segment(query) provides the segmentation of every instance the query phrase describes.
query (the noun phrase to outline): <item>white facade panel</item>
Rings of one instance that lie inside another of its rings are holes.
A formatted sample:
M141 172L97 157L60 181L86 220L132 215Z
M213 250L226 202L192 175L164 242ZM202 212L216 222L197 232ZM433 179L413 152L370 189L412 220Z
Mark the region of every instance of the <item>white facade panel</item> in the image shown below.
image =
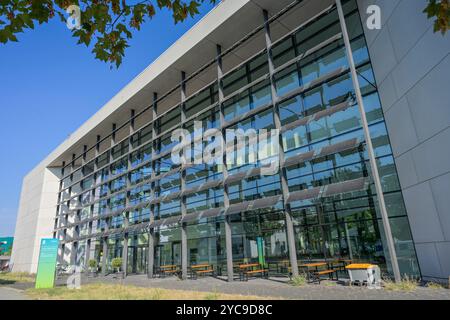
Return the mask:
M377 4L381 9L383 25L381 30L365 30L374 71L377 82L398 171L423 278L447 280L450 275L448 248L450 244L448 237L448 232L450 217L450 207L446 204L448 200L450 180L450 128L450 103L448 85L450 81L450 44L449 37L433 32L433 22L422 12L427 4L427 0L380 0L376 1L358 0L360 11L365 12L368 5Z

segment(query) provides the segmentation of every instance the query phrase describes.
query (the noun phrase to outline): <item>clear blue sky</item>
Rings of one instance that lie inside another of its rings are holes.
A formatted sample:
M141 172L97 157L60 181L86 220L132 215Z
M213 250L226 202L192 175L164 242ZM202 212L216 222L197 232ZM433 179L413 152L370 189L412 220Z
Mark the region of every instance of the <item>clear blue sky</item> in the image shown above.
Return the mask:
M0 204L0 236L13 236L22 181L23 177L74 131L164 51L213 7L208 2L201 7L201 14L180 24L175 25L168 11L161 11L139 31L135 33L120 69L110 69L108 64L95 60L89 49L81 45L77 45L66 26L57 19L18 36L19 43L0 44Z

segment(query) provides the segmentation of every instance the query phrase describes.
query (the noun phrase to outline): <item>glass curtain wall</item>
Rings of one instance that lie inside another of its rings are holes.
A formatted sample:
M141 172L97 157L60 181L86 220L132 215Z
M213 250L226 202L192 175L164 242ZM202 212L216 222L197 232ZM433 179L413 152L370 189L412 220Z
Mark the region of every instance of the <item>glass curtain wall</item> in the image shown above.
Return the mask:
M188 129L194 135L194 120L202 121L203 130L220 127L220 107L224 112L226 129L275 129L275 111L279 110L283 148L286 160L285 171L290 194L365 178L367 182L363 190L290 201L283 199L275 206L231 214L233 260L235 264L257 261L274 272L286 273L289 267L285 220L285 212L289 209L293 216L297 258L301 262L322 259L343 259L377 263L387 272L390 267L376 194L371 175L358 108L356 104L343 41L339 36L341 31L336 8L274 44L272 50L275 68L274 80L277 106L273 109L271 82L266 76L269 72L266 50L226 74L222 80L226 100L219 105L217 81L186 100L183 106L188 121L181 123L181 106L177 101L173 109L163 114L153 123L146 123L130 136L111 148L102 144L98 156L83 166L67 166L61 182L60 202L57 210L61 228L58 237L64 238L73 226L67 217L75 210L81 219L76 229L81 237L99 238L104 231L118 232L108 236L108 267L112 258L122 256L123 227L181 216L181 208L185 205L187 214L195 214L205 210L224 207L224 184L228 185L230 205L282 195L281 173L270 176L249 176L230 182L223 182L223 165L198 164L184 168L172 163L170 151L173 146L169 133L178 128ZM343 1L352 47L376 155L401 272L418 276L419 271L403 199L356 1ZM188 243L188 265L207 263L225 269L224 217L211 217L186 223ZM156 227L155 266L181 264L181 224ZM146 269L148 235L130 233L127 271L138 274ZM251 151L258 145L246 140L243 153L226 153L236 161L226 166L230 176L262 165L261 159L250 164L245 163L255 158ZM181 196L181 192L220 179L215 186ZM95 248L95 256L100 265L102 248L99 241ZM276 150L267 147L264 158L277 156ZM337 146L353 140L354 146L341 149ZM198 150L193 148L193 155L198 157ZM91 219L90 230L85 219ZM338 150L324 154L322 150L334 150ZM181 187L184 175L185 190Z
M369 184L368 190L344 194L334 197L294 202L291 206L294 218L297 256L301 263L317 259L330 259L343 258L355 261L378 263L386 272L389 268L387 261L386 244L373 184ZM418 275L419 271L403 200L381 107L357 9L354 1L347 1L344 6L360 82L381 178L401 271L411 275ZM326 110L330 111L338 104L349 100L354 94L350 76L348 72L342 75L284 101L280 105L281 120L284 125L309 116L315 116L314 120L283 133L283 142L287 160L291 156L316 150L355 138L362 142L364 138L357 106L354 102L343 111L333 113L329 112L327 116L317 117L319 113ZM362 177L370 177L370 169L366 150L363 144L355 149L318 158L287 168L288 185L291 192L342 182ZM277 88L278 94L282 96L340 67L347 67L345 48L342 41L337 41L298 63L292 70L280 72ZM281 45L284 51L274 57L276 61L286 56L298 54L321 42L340 31L339 22L336 9L329 14L298 33Z

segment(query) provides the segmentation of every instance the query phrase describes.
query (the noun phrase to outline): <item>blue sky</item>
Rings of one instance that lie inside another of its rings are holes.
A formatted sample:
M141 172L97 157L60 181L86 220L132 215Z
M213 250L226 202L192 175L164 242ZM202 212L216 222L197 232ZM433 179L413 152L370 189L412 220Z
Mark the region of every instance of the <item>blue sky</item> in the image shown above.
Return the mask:
M201 7L200 15L181 23L175 25L168 11L161 11L139 31L135 33L120 69L110 69L108 64L95 60L88 47L76 44L76 39L71 37L70 31L57 19L18 36L19 43L0 44L0 204L0 236L13 236L22 182L24 176L83 123L99 109L211 9L212 5L208 2Z

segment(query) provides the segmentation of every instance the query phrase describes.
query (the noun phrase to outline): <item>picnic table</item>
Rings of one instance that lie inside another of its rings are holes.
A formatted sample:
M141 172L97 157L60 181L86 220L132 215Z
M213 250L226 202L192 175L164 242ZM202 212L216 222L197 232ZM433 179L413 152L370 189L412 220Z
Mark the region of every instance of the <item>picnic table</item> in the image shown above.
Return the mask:
M196 265L193 265L190 267L191 271L191 278L193 279L197 279L198 277L198 275L200 275L204 276L209 274L214 276L214 269L212 265L208 264L200 264Z
M299 267L305 269L306 271L307 277L309 282L318 282L320 285L321 277L321 276L325 275L329 276L331 281L333 278L333 274L336 274L336 280L338 280L338 275L336 270L330 267L329 268L330 264L329 262L317 262L313 263L308 263L300 265Z
M159 266L159 272L158 272L160 276L164 277L171 274L174 275L178 275L180 271L179 270L179 266L177 265L161 265L163 266Z
M248 264L242 264L238 266L239 269L240 281L248 281L249 277L253 275L260 274L262 278L267 278L268 276L268 270L263 267L258 263L250 263Z

